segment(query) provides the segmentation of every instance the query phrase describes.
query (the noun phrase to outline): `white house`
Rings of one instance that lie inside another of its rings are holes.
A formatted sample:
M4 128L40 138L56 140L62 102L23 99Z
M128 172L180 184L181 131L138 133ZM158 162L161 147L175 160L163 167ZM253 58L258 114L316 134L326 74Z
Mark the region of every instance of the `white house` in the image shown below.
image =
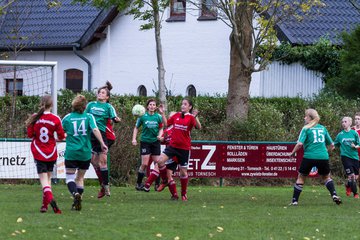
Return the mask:
M115 9L101 10L88 6L72 5L70 0L62 1L61 7L47 9L42 0L31 1L21 0L16 3L29 10L29 14L20 30L22 36L33 36L24 38L9 36L9 32L14 28L14 15L6 14L1 21L0 40L0 51L5 52L14 44L8 39L18 39L26 47L19 53L18 60L44 61L58 61L58 88L69 88L77 91L81 89L93 89L103 85L108 79L114 86L113 93L152 96L157 88L157 69L154 30L139 31L140 23L131 16L118 13ZM230 51L229 46L229 39L230 29L224 23L205 11L195 10L182 11L182 8L169 8L165 13L161 34L166 74L166 85L173 95L205 95L226 94L228 86L229 64ZM279 96L295 96L300 95L306 97L318 92L323 86L321 75L307 70L299 64L293 64L289 66L278 63L272 63L266 71L253 74L250 92L251 96L262 96L266 97ZM296 34L291 34L286 31L290 27L297 33L303 31L300 25L292 26L279 26L281 37L291 42ZM10 86L12 79L2 77L3 93L12 90L5 86ZM328 4L328 10L335 11L339 8L335 0L330 0ZM175 0L172 6L183 6L183 2ZM27 79L19 79L18 88L23 88L22 83ZM343 3L349 9L351 5ZM317 24L312 19L310 24Z

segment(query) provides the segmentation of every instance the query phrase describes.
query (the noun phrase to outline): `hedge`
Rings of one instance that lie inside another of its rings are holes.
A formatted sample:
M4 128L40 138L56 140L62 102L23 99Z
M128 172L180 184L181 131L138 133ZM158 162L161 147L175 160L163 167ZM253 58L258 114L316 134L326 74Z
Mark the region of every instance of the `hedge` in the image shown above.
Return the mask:
M359 100L348 100L333 93L322 93L310 99L294 98L251 98L248 120L244 122L235 121L231 122L226 120L226 98L222 97L199 96L193 99L195 107L199 109L201 113L199 117L203 127L202 131L193 130L192 135L192 140L270 141L279 142L291 141L295 142L304 123L304 109L309 108L314 108L319 112L322 124L326 126L334 139L341 128L340 120L344 116L353 116L360 108ZM122 121L114 126L117 138L116 142L111 149L111 174L113 184L126 184L134 182L137 168L140 161L138 146L131 145L132 132L136 119L131 113L132 106L138 103L143 105L148 98L132 96L116 96L111 97L110 101L117 111ZM0 137L24 137L24 122L29 114L38 110L39 97L32 97L22 96L16 98L16 107L12 103L12 97L0 97L0 125L4 126L0 132ZM62 90L58 97L58 114L62 117L71 110L71 102L75 95L71 91ZM336 177L343 178L342 166L339 158L339 151L331 153L332 172ZM168 105L169 111L179 111L182 96L168 97ZM95 95L90 92L83 92L89 101L95 99Z

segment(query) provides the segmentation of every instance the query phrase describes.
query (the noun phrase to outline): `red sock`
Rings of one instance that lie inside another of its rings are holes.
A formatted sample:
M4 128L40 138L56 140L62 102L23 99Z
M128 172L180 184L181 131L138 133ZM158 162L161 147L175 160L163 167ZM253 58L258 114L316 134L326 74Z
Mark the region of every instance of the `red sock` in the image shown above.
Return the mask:
M154 181L158 178L159 174L159 172L155 170L152 170L150 175L147 180L145 184L145 187L149 188Z
M50 186L45 186L43 189L43 202L44 206L46 206L53 200L53 196L52 191Z
M187 191L188 180L188 176L184 176L186 177L180 177L181 189L181 194L182 196L186 195Z
M167 182L167 169L165 164L164 166L160 167L159 165L160 176L163 182Z
M95 172L98 178L98 180L101 187L103 182L101 171L99 167L94 167Z
M176 196L176 197L178 196L176 186L176 184L174 180L171 180L169 183L169 190L172 196Z

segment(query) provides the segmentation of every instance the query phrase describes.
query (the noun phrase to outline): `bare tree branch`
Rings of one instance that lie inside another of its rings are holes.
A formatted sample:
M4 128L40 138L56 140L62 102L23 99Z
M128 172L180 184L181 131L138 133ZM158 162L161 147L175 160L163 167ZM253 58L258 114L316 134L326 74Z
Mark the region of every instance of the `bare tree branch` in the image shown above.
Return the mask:
M349 0L350 2L359 12L360 14L360 4L358 4L356 0Z

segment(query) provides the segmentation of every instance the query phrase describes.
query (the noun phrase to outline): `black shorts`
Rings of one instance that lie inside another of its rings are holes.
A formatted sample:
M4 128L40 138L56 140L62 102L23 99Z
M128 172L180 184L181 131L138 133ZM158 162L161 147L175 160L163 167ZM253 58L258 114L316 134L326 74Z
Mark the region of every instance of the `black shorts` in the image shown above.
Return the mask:
M35 160L37 171L38 174L43 173L52 172L54 168L54 166L56 163L56 161L47 162L38 160Z
M345 172L347 176L352 174L359 175L359 160L353 159L345 156L341 156L341 159Z
M90 159L85 161L81 160L66 160L65 158L65 168L68 169L73 169L88 170L90 165L91 160Z
M115 140L113 140L107 139L107 146L109 150L110 148L115 142Z
M173 158L175 155L178 160L178 164L182 167L186 167L188 166L188 162L190 154L190 151L188 150L176 148L169 146L168 147L167 146L163 152L166 155L170 158Z
M140 145L140 155L150 155L148 154L155 155L160 155L161 150L160 141L152 142L154 143L142 142L141 140Z
M92 151L97 153L101 153L102 151L101 145L99 141L97 139L93 133L92 131L91 134L91 139ZM108 146L108 142L106 137L106 133L102 131L100 131L100 132L102 136L102 138L106 146Z
M166 164L166 168L174 172L177 170L178 163L175 161L172 160L174 159L169 159L164 163Z
M317 167L319 175L324 176L328 175L330 172L329 160L328 159L324 160L312 159L303 158L298 172L304 176L308 176L310 172L313 167Z

